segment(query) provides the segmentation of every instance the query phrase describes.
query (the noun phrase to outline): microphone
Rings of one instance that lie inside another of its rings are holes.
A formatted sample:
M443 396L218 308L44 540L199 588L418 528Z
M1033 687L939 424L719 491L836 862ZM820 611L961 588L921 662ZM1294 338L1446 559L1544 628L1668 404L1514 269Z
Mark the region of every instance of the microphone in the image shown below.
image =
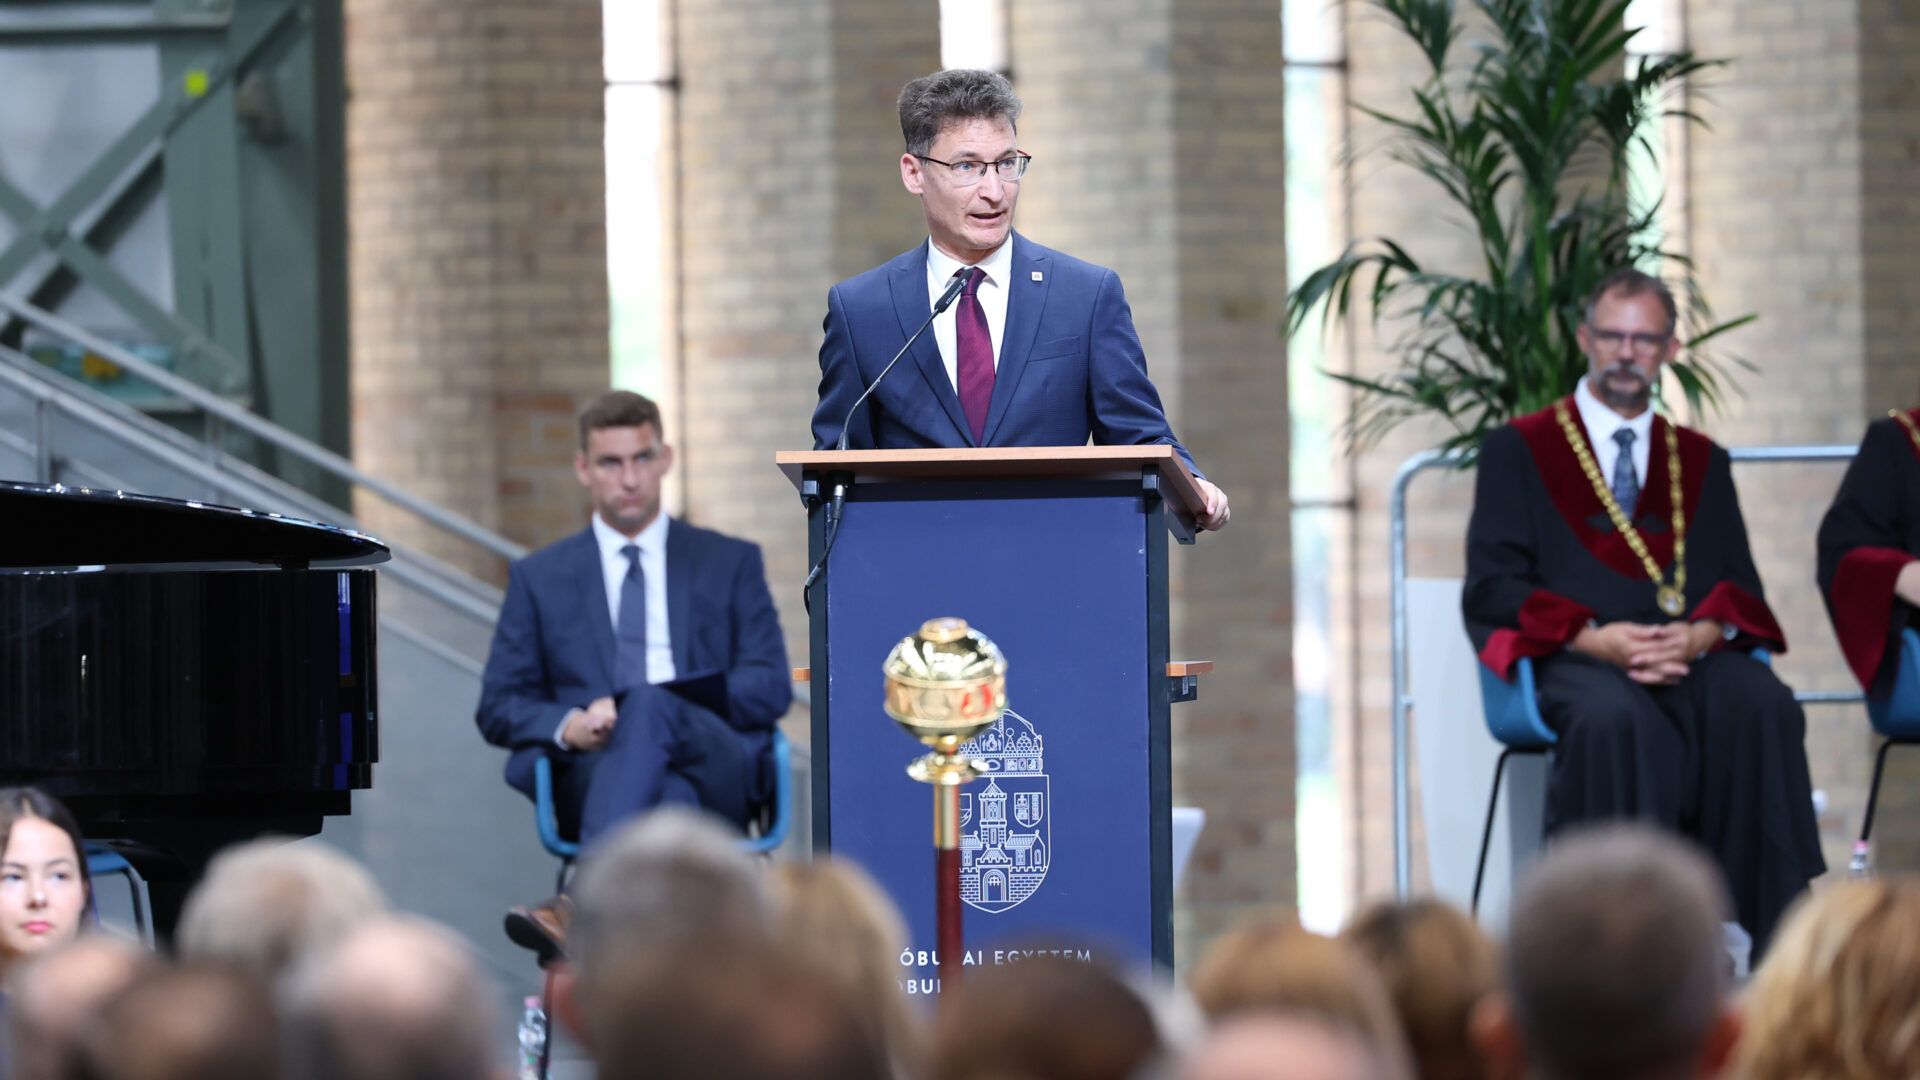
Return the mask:
M842 430L835 446L835 450L847 450L849 437L848 425L853 414L897 362L937 317L947 309L959 296L967 279L966 275L956 274L950 281L947 287L933 305L931 313L851 406L843 419Z
M962 292L969 275L956 274L933 304L930 314L850 407L843 419L841 432L835 447L838 452L848 449L850 421L854 413L898 361L939 315L949 308ZM837 538L847 487L846 475L841 473L834 483L826 518L827 537L820 560L812 567L803 584L803 607L810 613L812 587L821 575Z

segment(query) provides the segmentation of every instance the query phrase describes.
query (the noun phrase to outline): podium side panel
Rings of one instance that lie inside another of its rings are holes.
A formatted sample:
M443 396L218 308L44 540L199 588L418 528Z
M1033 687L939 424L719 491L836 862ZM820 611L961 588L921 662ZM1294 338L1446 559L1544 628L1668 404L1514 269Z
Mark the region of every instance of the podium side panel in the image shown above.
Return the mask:
M847 508L825 587L830 641L825 679L814 692L829 694L831 850L871 871L903 909L913 937L912 958L898 973L912 993L935 991L932 788L909 779L904 766L925 750L883 713L881 663L894 645L930 617L957 615L995 639L1007 656L1011 715L974 741L989 775L962 789L964 919L969 965L1007 963L1043 949L1131 964L1151 961L1155 943L1150 709L1147 503L1136 481L1067 485L863 485Z

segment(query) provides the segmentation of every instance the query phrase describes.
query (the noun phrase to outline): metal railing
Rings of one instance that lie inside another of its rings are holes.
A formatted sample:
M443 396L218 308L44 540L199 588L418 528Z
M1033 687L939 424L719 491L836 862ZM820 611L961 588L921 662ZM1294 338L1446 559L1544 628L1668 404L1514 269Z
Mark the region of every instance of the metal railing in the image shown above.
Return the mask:
M1428 450L1408 458L1397 471L1390 491L1390 592L1392 707L1391 722L1394 866L1396 895L1407 897L1411 882L1410 770L1408 740L1408 716L1414 702L1408 689L1407 644L1409 631L1406 599L1407 557L1406 497L1412 480L1424 470L1458 467L1464 455ZM1857 447L1849 446L1795 446L1732 448L1727 452L1734 463L1801 463L1851 460ZM1852 704L1864 702L1864 694L1854 691L1796 691L1795 700L1803 704Z
M346 483L376 493L384 499L445 531L511 561L527 554L527 549L462 515L404 491L400 487L362 472L344 457L282 427L225 398L211 392L29 302L0 292L0 305L39 329L84 347L144 381L196 407L212 419L253 436ZM217 452L208 456L209 464L220 470L228 457Z
M162 465L209 487L219 499L261 508L285 507L302 516L358 528L358 523L300 490L236 461L222 467L176 441L164 437L70 391L63 391L29 369L38 366L28 356L0 345L0 384L34 403L35 433L31 448L17 433L6 433L0 444L24 453L32 450L39 462L39 480L53 480L52 420L59 415L128 445ZM424 593L448 607L490 626L498 611L497 591L427 556L402 548L381 570L403 584ZM65 465L102 487L124 489L128 486L121 479L90 463L73 462Z

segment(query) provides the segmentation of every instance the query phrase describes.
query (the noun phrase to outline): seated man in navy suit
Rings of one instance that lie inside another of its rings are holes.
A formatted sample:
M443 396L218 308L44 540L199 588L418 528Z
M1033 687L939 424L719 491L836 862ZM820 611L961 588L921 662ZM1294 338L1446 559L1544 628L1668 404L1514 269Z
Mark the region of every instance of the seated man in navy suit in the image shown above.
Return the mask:
M592 402L580 415L575 474L590 494L595 513L588 528L514 563L487 663L476 720L486 740L513 751L505 770L509 784L532 796L534 761L543 754L554 761L556 808L563 833L575 830L585 845L626 818L665 802L697 805L742 827L773 789L771 732L793 697L784 644L757 545L671 519L661 508L661 483L673 462L655 403L637 394L612 390ZM526 920L552 912L538 908L509 916L509 934L529 945ZM539 929L550 939L564 937L564 920Z
M1193 467L1192 458L1170 430L1117 274L1033 243L1011 230L1015 205L1030 156L1019 152L1015 127L1022 105L1005 78L990 71L952 69L912 81L901 91L898 108L906 149L899 162L903 185L922 200L930 241L830 289L820 360L822 375L812 427L817 450L836 446L844 424L853 449L994 446L1048 446L1169 444ZM873 382L926 318L953 278L965 275L962 292L885 381ZM1230 518L1226 493L1203 477L1198 484L1207 504L1199 524L1217 530ZM870 386L874 391L857 411L853 405Z

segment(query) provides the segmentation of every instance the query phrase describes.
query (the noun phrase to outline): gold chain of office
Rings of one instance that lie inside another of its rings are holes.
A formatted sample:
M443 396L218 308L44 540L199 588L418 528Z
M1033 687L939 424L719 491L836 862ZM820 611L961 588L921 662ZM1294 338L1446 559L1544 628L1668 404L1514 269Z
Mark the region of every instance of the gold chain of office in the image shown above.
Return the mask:
M1685 526L1680 455L1675 425L1665 424L1665 433L1674 543L1674 574L1672 584L1667 584L1658 563L1654 560L1643 538L1624 512L1604 480L1584 437L1574 424L1564 400L1555 403L1555 415L1582 469L1614 525L1643 565L1657 587L1656 600L1662 611L1676 618L1685 611L1686 568L1685 563Z
M1916 447L1916 451L1920 453L1920 427L1916 427L1915 422L1906 410L1890 409L1888 415L1898 421L1904 428Z

